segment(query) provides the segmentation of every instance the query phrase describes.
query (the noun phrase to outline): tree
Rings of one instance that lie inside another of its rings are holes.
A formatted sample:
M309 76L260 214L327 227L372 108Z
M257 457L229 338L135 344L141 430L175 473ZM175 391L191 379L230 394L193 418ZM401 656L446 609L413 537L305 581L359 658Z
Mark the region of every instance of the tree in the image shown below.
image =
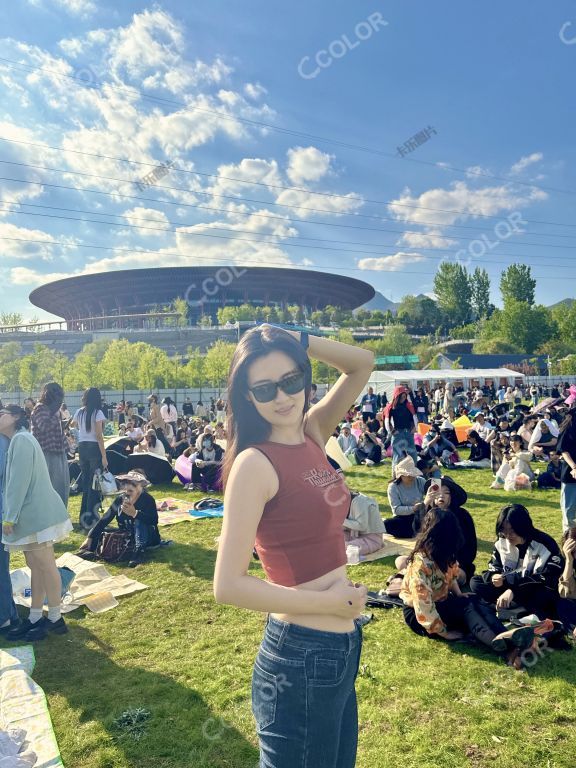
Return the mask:
M325 325L325 317L323 311L315 311L311 313L310 318L311 324L315 326L320 326Z
M34 391L38 389L40 385L52 379L53 351L41 344L35 344L33 353L22 358L20 362L19 373L19 384L22 390L27 392L30 397Z
M173 302L172 311L178 313L178 316L176 320L177 327L186 327L189 323L189 307L188 303L185 299L181 298L176 298Z
M185 367L184 373L188 386L200 389L200 399L202 399L202 387L206 385L207 381L205 371L205 359L199 348L190 348L188 350L188 362Z
M101 375L100 366L101 361L110 343L109 341L99 341L86 344L81 351L76 356L66 378L66 387L72 389L84 389L90 387L99 387L103 384Z
M218 339L207 351L204 361L204 369L208 380L213 386L217 386L220 394L221 385L226 380L236 346Z
M151 393L155 390L166 385L166 375L169 362L167 354L163 351L151 345L146 344L142 344L142 348L138 350L137 359L136 382L138 387Z
M65 387L65 383L67 375L70 370L72 365L71 362L67 356L61 353L53 352L52 355L52 360L51 367L53 380L61 385L64 390Z
M536 280L531 277L531 268L523 264L511 264L502 274L500 284L500 289L505 307L508 301L513 300L520 302L527 302L531 307L534 303L535 295Z
M461 325L467 322L471 314L471 289L469 276L465 267L458 263L441 262L434 279L434 292L437 297L438 306L444 315L449 326Z
M559 361L560 373L562 375L567 375L571 376L576 374L576 354L572 354Z
M404 296L398 308L397 315L398 321L414 332L419 333L432 333L441 323L441 314L435 301L426 296L418 296L409 295Z
M0 345L0 385L2 389L8 392L13 392L18 388L19 384L20 361L22 357L21 345L17 342L10 342Z
M531 354L557 334L557 327L549 310L542 306L531 307L528 303L509 298L503 310L496 310L483 326L479 337L479 341L474 348L474 352L486 352L488 348L493 348L499 344L517 353L526 353Z
M470 279L471 297L471 305L473 314L476 319L482 319L487 318L492 314L494 307L490 301L490 280L487 270L476 267Z
M21 313L13 312L0 312L0 326L17 326L23 324L23 316Z
M137 378L138 361L131 344L125 339L111 341L102 359L100 367L101 371L101 375L106 385L122 391L122 399L125 399L125 390L136 386Z

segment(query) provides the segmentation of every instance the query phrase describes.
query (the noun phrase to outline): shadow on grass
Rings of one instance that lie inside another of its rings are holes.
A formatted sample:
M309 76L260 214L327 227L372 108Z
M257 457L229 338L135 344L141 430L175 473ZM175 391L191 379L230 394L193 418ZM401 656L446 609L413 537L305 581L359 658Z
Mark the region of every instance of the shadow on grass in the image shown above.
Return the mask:
M56 731L66 765L80 766L94 750L107 756L106 762L93 761L92 765L105 766L121 765L127 768L187 768L192 765L215 768L232 765L239 768L253 768L257 763L257 751L231 724L214 714L198 691L166 675L139 667L141 660L138 656L121 666L110 659L115 649L103 643L86 628L76 625L65 638L48 638L37 651L37 665L34 677L48 695L56 698L56 708L62 697L77 714L80 726L68 725L56 717ZM143 708L151 713L142 738L136 741L114 725L114 721L129 708ZM85 728L83 724L97 722L106 733L99 728ZM114 760L113 753L122 752L121 763Z
M507 504L518 503L523 504L528 508L532 505L537 505L540 507L547 507L556 510L560 509L560 504L559 497L557 501L551 500L547 501L542 499L542 497L536 497L532 495L528 495L517 492L500 494L496 491L492 494L480 494L473 491L468 491L469 500L489 501L494 503L499 509Z

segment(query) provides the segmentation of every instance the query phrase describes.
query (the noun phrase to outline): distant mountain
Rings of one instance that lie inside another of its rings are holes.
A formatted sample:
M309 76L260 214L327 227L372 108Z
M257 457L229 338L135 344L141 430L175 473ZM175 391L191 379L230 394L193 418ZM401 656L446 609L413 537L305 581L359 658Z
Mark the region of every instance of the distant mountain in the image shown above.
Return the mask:
M576 301L576 299L570 298L566 298L554 304L549 306L548 308L551 309L564 306L568 308Z
M377 291L371 300L357 309L364 309L374 311L378 310L385 312L389 310L394 314L396 313L399 305L388 299ZM359 310L355 310L356 313Z

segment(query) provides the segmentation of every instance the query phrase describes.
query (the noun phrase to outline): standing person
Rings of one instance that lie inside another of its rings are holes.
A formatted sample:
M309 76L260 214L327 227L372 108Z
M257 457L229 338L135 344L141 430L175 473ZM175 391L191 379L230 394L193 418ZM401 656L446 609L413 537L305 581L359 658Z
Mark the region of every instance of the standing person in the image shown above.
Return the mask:
M61 416L61 406L63 402L64 393L62 388L57 382L51 382L44 385L39 400L32 413L31 420L31 429L32 433L40 445L44 454L52 484L66 507L68 503L70 484L70 474L67 456L68 444L64 434Z
M0 541L0 636L6 634L9 630L18 626L20 622L15 603L14 604L12 585L10 577L10 553ZM2 517L3 505L2 499L4 494L6 464L9 446L10 442L8 437L0 433L0 518ZM3 408L0 401L0 413Z
M572 404L565 418L560 427L560 433L557 445L557 451L561 454L564 461L561 477L561 496L562 524L564 532L576 525L576 405Z
M361 414L365 424L369 418L373 418L376 414L377 400L372 387L368 387L367 392L361 397Z
M349 510L350 494L341 475L329 465L324 446L344 410L357 398L373 370L372 352L325 338L309 337L311 356L343 372L338 381L316 406L308 408L312 369L306 352L309 335L263 325L246 332L238 345L231 366L229 380L228 449L225 460L225 517L216 565L214 589L217 601L269 614L264 637L254 668L251 700L259 737L261 764L271 768L353 768L356 759L358 728L355 686L362 641L358 618L366 601L366 588L347 580L343 523ZM255 542L267 581L247 574Z
M63 634L67 632L67 628L61 616L61 578L55 561L53 543L65 538L72 530L72 524L62 500L52 486L46 462L39 443L27 429L28 421L25 411L17 405L7 405L0 412L0 433L10 439L6 466L3 505L2 542L8 551L23 551L31 574L31 607L28 619L6 633L7 640L23 640L27 642L44 639L48 632ZM48 603L48 616L44 619L43 608L46 598Z
M392 471L393 477L396 464L407 454L413 457L414 462L418 462L418 455L415 447L414 436L418 423L412 403L408 399L408 389L401 385L395 388L391 402L386 407L384 411L386 432L391 436L391 443L393 455L392 460Z
M412 401L415 409L418 422L421 423L428 424L429 408L429 399L421 386L416 391L416 393Z
M186 397L184 402L182 406L182 411L184 416L189 417L187 416L192 416L194 414L194 410L193 405L190 399L190 397Z
M226 405L223 399L219 398L216 403L216 420L225 424L226 418Z
M166 435L166 424L161 414L161 410L158 401L158 395L152 394L148 397L149 407L149 421L156 433L157 438L159 439L168 455L170 455L171 451L170 443Z
M89 388L83 393L82 406L74 415L72 425L77 426L79 431L78 448L83 490L79 521L84 530L89 530L98 518L99 496L93 488L94 475L97 469L107 469L107 460L103 437L103 427L106 419L102 410L102 402L100 390L96 388Z
M195 410L195 415L199 418L203 418L208 416L208 412L206 408L201 400L200 399L197 403Z
M178 412L174 401L167 395L162 402L162 406L160 410L161 415L165 423L170 425L170 426L175 437L177 428Z

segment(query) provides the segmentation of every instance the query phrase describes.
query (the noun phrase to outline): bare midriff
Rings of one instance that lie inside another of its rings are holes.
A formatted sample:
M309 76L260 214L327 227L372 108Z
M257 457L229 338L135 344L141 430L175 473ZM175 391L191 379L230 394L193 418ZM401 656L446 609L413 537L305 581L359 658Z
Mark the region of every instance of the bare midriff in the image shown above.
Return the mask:
M354 630L354 624L353 620L330 614L288 614L272 613L272 617L285 622L295 624L321 631L334 632L350 632ZM309 582L297 585L293 589L317 591L326 591L339 582L345 584L349 582L345 564Z

